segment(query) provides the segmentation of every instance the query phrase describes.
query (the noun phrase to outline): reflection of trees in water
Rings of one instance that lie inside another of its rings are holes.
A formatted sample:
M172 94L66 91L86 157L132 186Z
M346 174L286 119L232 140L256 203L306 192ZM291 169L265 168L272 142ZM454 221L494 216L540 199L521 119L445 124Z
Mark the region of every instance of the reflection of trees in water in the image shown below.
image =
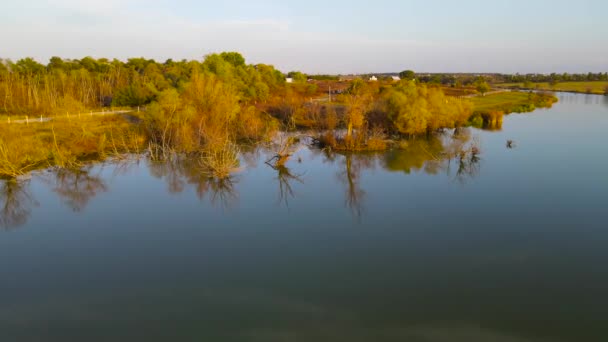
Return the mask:
M213 206L217 206L223 209L229 209L235 206L238 199L238 195L235 188L236 178L232 177L225 179L218 179L209 177L201 168L200 164L196 158L191 158L179 156L173 156L172 158L162 161L157 161L149 160L148 165L151 174L155 177L166 181L169 193L180 193L184 191L188 185L193 186L196 192L198 198L202 201L207 197Z
M380 153L340 154L331 152L327 150L313 150L313 154L323 155L323 162L335 164L339 163L340 169L337 177L345 187L345 201L346 205L356 217L360 218L364 210L365 192L361 186L361 171L374 168L379 165L386 170L394 172L403 172L407 174L414 172L423 172L427 174L434 175L444 172L449 176L460 182L464 182L468 179L477 175L479 171L480 153L478 139L472 136L470 129L460 129L448 131L443 133L408 140L402 144L402 148Z
M380 154L376 153L342 153L334 152L329 149L316 149L314 148L310 150L313 157L321 156L323 164L333 164L338 166L339 170L335 177L345 186L345 195L344 199L346 207L348 207L353 215L359 220L364 212L364 201L367 193L361 187L361 171L375 168L377 160Z
M271 168L277 171L277 180L279 185L278 202L281 205L285 204L285 205L289 210L289 201L291 198L295 198L295 193L292 186L293 182L297 182L303 184L303 179L302 181L301 175L296 175L291 172L289 168L284 165L274 165L267 163Z
M207 178L207 189L206 193L210 196L209 197L211 204L224 210L233 208L238 200L238 195L234 187L236 183L234 179L232 178L219 179L215 178ZM199 197L201 200L205 197L198 191Z
M418 138L407 140L407 148L398 149L389 151L382 162L383 167L390 171L401 171L409 175L413 171L423 171L429 174L437 174L440 168L438 164L444 148L441 140L436 136L431 136L427 138Z
M364 200L366 193L361 187L360 181L361 171L366 168L370 167L369 160L363 155L358 155L348 154L344 156L344 169L338 173L338 178L346 185L345 202L347 206L351 211L354 216L360 219L364 210Z
M29 187L30 183L29 180L20 181L13 179L9 179L7 180L0 180L0 228L5 229L10 229L20 227L26 223L31 213L32 206L37 206L38 204L30 192Z
M70 169L61 168L57 169L53 172L54 180L53 178L54 187L53 191L58 194L61 199L75 212L80 212L87 206L90 200L100 193L107 191L107 186L104 181L99 175L95 175L91 173L92 166L82 167L84 168Z
M151 174L154 178L164 179L168 187L168 193L174 194L183 192L185 185L185 180L183 174L183 170L188 168L182 165L187 159L183 160L177 156L173 156L172 158L165 160L149 160L148 167Z
M243 162L247 168L256 168L260 160L262 160L262 153L264 149L258 145L239 145L241 149L240 154Z
M424 138L412 139L407 141L407 147L403 149L390 151L386 154L382 165L389 171L402 171L409 174L413 171L421 171L427 174L435 175L443 171L451 176L453 172L453 164L457 165L454 178L462 182L477 175L479 171L480 153L479 143L478 139L472 136L470 130L465 128L461 128L446 133L434 135Z
M362 153L358 154L352 153L348 153L341 156L344 158L337 159L335 154L328 156L325 160L333 162L340 161L340 169L337 175L338 180L345 186L345 204L356 218L360 219L364 211L364 203L366 196L366 192L362 189L361 182L361 174L363 170L374 169L376 162L377 154L370 154Z

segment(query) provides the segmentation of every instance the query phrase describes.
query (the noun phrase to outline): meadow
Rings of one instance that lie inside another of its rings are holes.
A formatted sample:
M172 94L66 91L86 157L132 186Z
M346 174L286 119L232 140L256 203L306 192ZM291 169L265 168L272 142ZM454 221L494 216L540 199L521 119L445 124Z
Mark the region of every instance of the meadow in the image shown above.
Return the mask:
M608 93L608 81L586 81L584 82L558 82L557 84L553 85L549 83L532 83L527 87L534 89L553 91L573 92L580 93L598 94L601 95ZM505 88L527 88L524 83L504 83L500 84L495 84L496 87Z

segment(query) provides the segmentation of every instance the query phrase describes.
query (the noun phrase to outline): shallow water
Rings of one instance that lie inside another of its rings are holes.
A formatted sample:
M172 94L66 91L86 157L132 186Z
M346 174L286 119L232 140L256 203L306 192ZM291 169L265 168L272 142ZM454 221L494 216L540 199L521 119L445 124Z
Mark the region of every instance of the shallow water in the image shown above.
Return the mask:
M269 154L265 149L244 153L242 172L228 182L208 182L188 160L159 165L143 159L97 165L81 172L40 172L29 181L0 184L0 341L518 341L604 341L608 333L608 164L607 155L608 97L559 93L560 102L551 109L505 117L501 132L470 130L464 138L453 139L449 134L436 141L412 143L407 151L360 155L329 154L303 147L287 164L287 169L275 170L264 163ZM482 150L479 160L446 160L446 153L476 141ZM515 148L506 148L506 140L514 140Z

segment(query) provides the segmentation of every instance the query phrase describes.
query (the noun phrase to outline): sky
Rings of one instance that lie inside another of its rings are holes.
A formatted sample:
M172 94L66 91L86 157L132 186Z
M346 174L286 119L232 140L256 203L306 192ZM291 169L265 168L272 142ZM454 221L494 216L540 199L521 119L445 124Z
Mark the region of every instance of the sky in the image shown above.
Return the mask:
M158 60L201 59L213 52L240 51L250 63L270 63L283 71L299 70L308 73L328 73L332 74L396 72L407 69L423 72L501 72L505 73L608 72L608 0L372 0L281 0L214 0L2 0L0 15L0 58L18 59L32 57L45 64L50 57L81 58L86 56L125 59L132 57L144 57Z

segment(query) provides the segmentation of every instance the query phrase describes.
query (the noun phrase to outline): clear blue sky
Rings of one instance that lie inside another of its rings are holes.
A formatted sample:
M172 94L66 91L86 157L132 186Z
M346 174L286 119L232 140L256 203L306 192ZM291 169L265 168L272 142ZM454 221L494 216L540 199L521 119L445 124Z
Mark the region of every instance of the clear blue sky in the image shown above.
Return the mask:
M44 62L54 55L70 58L80 58L84 56L119 58L142 56L158 59L200 59L207 53L229 50L242 52L249 62L273 64L283 71L300 70L310 73L354 73L396 71L407 69L436 72L567 72L608 71L608 1L604 0L462 0L454 1L375 0L240 1L152 0L15 0L3 4L0 14L0 57L16 59L29 56Z

